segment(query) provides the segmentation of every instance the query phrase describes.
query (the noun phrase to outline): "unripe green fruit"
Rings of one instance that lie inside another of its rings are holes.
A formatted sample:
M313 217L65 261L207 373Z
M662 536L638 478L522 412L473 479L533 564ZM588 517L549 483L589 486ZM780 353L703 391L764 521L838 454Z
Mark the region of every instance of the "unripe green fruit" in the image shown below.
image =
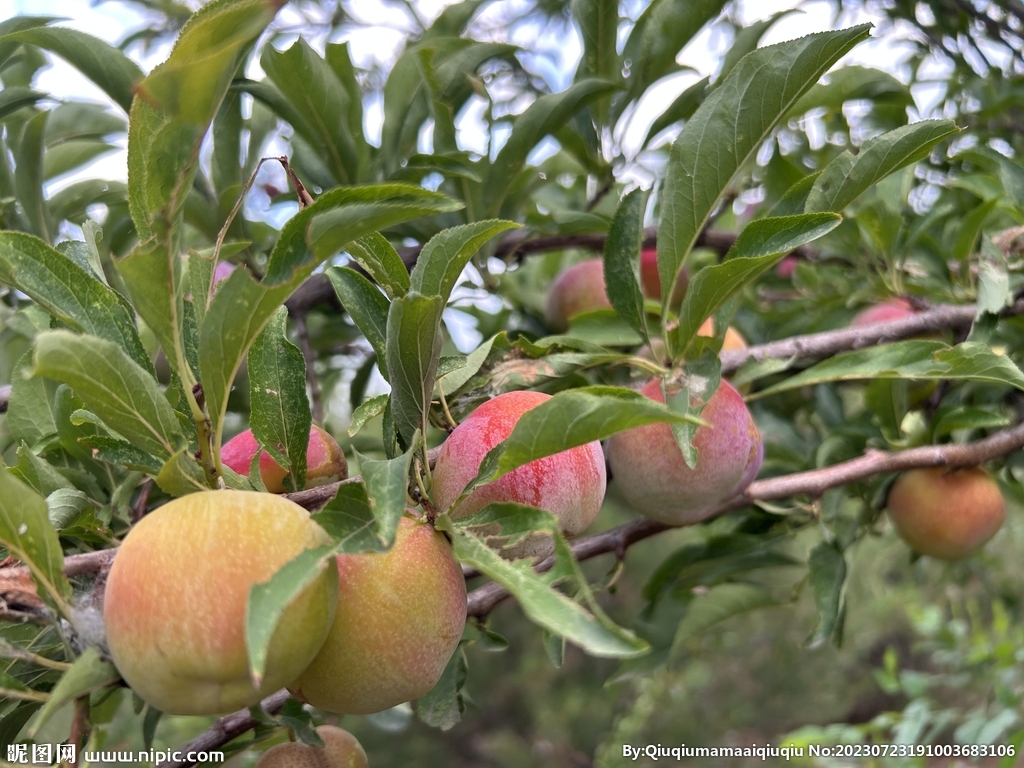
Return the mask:
M604 456L599 442L595 441L529 463L475 490L450 513L455 518L468 517L494 502L516 502L547 510L556 516L562 529L570 536L576 536L589 526L600 510L606 489ZM490 449L509 436L522 414L551 398L548 394L530 391L515 391L500 395L482 404L453 431L441 446L433 473L432 498L439 510L447 510L477 474L482 460ZM510 557L537 554L534 547L507 552Z
M264 753L256 764L256 768L368 768L368 759L361 745L351 733L334 725L321 725L315 729L325 744L322 748L296 742L283 743L270 748Z
M246 606L251 585L267 581L275 572L306 549L330 544L330 538L305 509L282 497L261 493L223 490L199 492L175 499L143 518L131 530L116 554L105 588L104 615L108 645L116 667L133 690L154 707L169 714L198 715L223 713L247 707L294 680L319 651L334 618L337 590L337 571L325 565L322 571L285 610L271 640L262 685L254 687L249 677L245 633Z
M722 382L699 416L712 427L698 427L693 442L698 451L696 469L687 466L670 426L664 423L643 426L615 434L606 441L606 453L615 482L626 499L638 512L652 519L671 525L692 523L708 517L720 504L744 490L756 476L763 458L763 445L760 434L740 394L727 382ZM654 378L639 391L657 402L665 403L660 380Z
M980 468L953 470L942 467L910 470L901 474L890 491L887 505L890 518L899 534L909 546L919 553L944 560L955 560L967 557L995 535L1005 520L1005 503L997 483Z
M306 457L307 467L304 488L308 489L345 479L347 475L347 464L343 451L333 437L322 428L315 425L311 427ZM221 451L221 462L239 474L248 477L252 458L259 449L259 445L251 430L245 430L223 445ZM284 479L288 473L264 450L259 459L260 476L269 493L281 493L285 492Z
M381 711L427 694L437 683L461 639L467 615L465 579L446 538L426 524L404 517L399 526L394 546L387 553L338 556L339 592L335 621L317 657L288 688L301 700L321 709L340 714L367 714Z

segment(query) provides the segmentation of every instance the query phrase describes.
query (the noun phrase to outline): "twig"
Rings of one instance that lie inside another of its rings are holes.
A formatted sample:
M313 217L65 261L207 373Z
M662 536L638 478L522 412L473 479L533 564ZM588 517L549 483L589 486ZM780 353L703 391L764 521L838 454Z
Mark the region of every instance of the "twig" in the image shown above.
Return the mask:
M133 524L142 519L147 512L149 496L155 481L151 478L147 478L142 484L139 495L131 508L131 520Z
M745 350L728 350L721 353L722 373L733 373L749 360L760 362L769 359L823 358L844 351L866 348L887 341L899 340L944 330L968 328L974 320L976 305L938 305L905 318L856 327L799 336L750 347ZM1024 301L1019 300L1002 311L1003 316L1024 315Z

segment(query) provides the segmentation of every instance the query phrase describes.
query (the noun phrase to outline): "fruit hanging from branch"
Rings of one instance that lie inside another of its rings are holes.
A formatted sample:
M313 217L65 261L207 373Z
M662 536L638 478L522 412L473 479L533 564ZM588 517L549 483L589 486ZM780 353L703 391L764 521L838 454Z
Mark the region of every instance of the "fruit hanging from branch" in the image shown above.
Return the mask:
M1002 527L1005 517L1005 503L997 483L981 468L953 470L942 467L910 470L901 474L889 492L888 505L889 516L899 534L910 547L919 553L944 560L958 560L969 556L991 539Z
M384 710L427 694L437 683L459 643L465 625L467 610L465 579L446 538L429 525L406 517L400 521L394 546L384 554L338 555L339 592L334 622L320 652L288 688L300 699L315 707L338 714L368 714Z
M250 587L269 580L275 572L306 549L330 544L331 539L303 508L282 497L264 493L225 490L198 492L173 500L143 518L131 530L114 559L104 592L104 616L108 644L116 667L133 690L154 707L168 714L218 714L249 706L294 680L320 650L333 620L337 598L337 571L325 564L320 574L287 606L269 644L265 675L258 687L250 680L245 627Z
M666 423L639 427L615 434L606 441L606 452L614 481L626 499L636 511L652 519L672 525L691 523L705 518L720 504L743 490L756 476L763 458L763 445L761 436L739 392L728 382L722 381L699 415L711 426L697 428L693 443L698 453L696 466L692 469L687 465L671 428ZM652 379L639 392L658 402L665 403L661 379Z

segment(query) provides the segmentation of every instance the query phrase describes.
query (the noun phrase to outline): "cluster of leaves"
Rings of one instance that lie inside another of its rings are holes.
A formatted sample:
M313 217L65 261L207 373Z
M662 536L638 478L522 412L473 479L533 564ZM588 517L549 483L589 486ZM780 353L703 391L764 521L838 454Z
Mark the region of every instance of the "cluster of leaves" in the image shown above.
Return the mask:
M316 516L336 544L305 553L252 592L247 631L252 676L261 677L270 636L285 606L331 554L386 550L408 504L418 502L451 538L458 558L507 589L539 628L556 663L568 641L593 655L626 659L620 678L651 673L698 633L730 616L781 601L749 577L754 569L800 567L820 612L810 646L841 639L848 549L871 531L884 480L831 490L817 503L742 510L703 545L682 547L661 564L646 588L647 609L631 631L611 620L550 514L520 505L493 505L468 520L453 521L430 503L428 448L482 397L530 386L555 392L490 453L467 492L524 464L641 424L669 422L689 462L699 411L687 395L658 406L627 387L637 373L714 383L721 375L717 352L730 321L758 340L839 325L855 301L890 292L978 303L978 318L966 340L911 340L844 354L792 374L799 360L753 362L741 370L767 443L767 472L780 474L824 466L878 445L901 447L969 436L1008 424L1008 393L1024 389L1024 373L993 344L1014 345L1024 328L997 319L1019 283L1013 241L976 247L984 232L1020 223L1024 167L976 146L949 160L941 150L958 128L947 118L906 124L907 88L883 72L850 67L820 78L869 33L866 27L822 33L768 48L756 48L766 24L739 38L713 83L703 79L682 93L652 125L643 144L666 159L655 197L621 182L622 149L609 137L655 83L678 72L677 52L721 13L726 3L655 0L633 22L620 53L618 2L583 0L570 4L585 50L573 84L561 92L538 94L519 115L497 115L486 75L503 66L519 66L514 46L464 34L484 0L452 4L401 53L382 88L384 118L379 146L365 135L362 85L346 44L327 43L322 54L301 37L284 50L258 44L280 7L270 0L213 0L188 19L166 61L146 74L117 48L43 18L21 17L0 24L0 224L0 279L5 287L0 366L12 385L5 431L10 470L0 472L0 543L29 569L45 607L41 627L5 626L0 734L32 738L71 699L106 696L117 674L102 657L64 567L64 557L114 546L149 503L209 488L262 489L257 466L243 477L220 465L223 432L244 420L301 489L311 414L306 388L338 378L330 354L341 343L361 353L350 387L350 437L361 435L360 481L343 484ZM536 257L505 273L488 258L524 224L528 234L604 234L605 276L614 310L583 314L561 336L546 336L526 295L563 256ZM265 145L287 127L295 192L273 197L297 209L278 230L244 206ZM784 137L800 134L798 119L872 98L867 141L831 143L814 152ZM62 57L97 84L122 114L74 100L49 108L47 95L30 88L44 51ZM517 312L476 313L485 341L465 354L455 353L444 312L481 286L507 298ZM446 728L459 721L467 656L459 652L436 690L415 706L422 720ZM128 182L83 179L47 195L47 184L109 150L119 132L128 135ZM306 332L306 314L320 321L301 351L290 340L286 299L328 280L345 313L290 307ZM549 532L556 556L548 573L500 558L489 544ZM646 222L657 221L661 301L642 299L638 257ZM488 102L488 155L459 148L457 120L474 98ZM795 532L817 525L824 533L805 564L775 547ZM816 240L819 250L785 285L771 272L785 254ZM735 234L733 245L715 259L694 246L709 226ZM908 380L948 381L926 409L912 403ZM743 192L763 200L756 215L740 222L723 202ZM636 358L634 346L663 341L669 367ZM914 171L928 157L951 179L940 189ZM672 305L672 289L683 270L693 274L682 304ZM1010 462L1002 476L1019 498L1023 466ZM548 135L560 148L538 164L528 159ZM390 385L388 394L365 397L374 370ZM215 266L229 258L240 267L214 285ZM684 121L670 149L658 149L657 137ZM482 625L467 633L466 643L496 642ZM720 335L703 340L696 330L713 315ZM148 744L160 713L141 715ZM266 79L243 76L257 56ZM432 152L419 151L426 127L432 128ZM278 723L305 728L290 709Z

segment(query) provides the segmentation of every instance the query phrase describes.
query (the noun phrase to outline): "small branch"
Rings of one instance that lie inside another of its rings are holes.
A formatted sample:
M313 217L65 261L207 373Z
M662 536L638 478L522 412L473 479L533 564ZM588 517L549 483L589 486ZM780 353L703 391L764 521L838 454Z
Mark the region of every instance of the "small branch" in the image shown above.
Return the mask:
M728 350L721 353L723 375L734 372L750 360L761 362L768 359L824 358L840 352L865 348L886 342L942 331L968 328L973 321L977 307L973 305L939 305L905 318L862 326L793 337L741 350ZM1019 300L1002 311L1004 317L1024 314L1024 301Z
M139 521L147 512L150 493L154 485L154 480L148 477L142 484L141 489L137 498L131 509L131 520L133 524Z
M185 756L190 752L203 752L217 749L242 734L256 727L259 723L248 710L242 710L220 718L207 730L183 746L179 751ZM279 713L290 696L286 690L281 690L264 699L259 705L269 715L275 715ZM184 768L197 764L186 760L176 761L161 762L156 768Z

